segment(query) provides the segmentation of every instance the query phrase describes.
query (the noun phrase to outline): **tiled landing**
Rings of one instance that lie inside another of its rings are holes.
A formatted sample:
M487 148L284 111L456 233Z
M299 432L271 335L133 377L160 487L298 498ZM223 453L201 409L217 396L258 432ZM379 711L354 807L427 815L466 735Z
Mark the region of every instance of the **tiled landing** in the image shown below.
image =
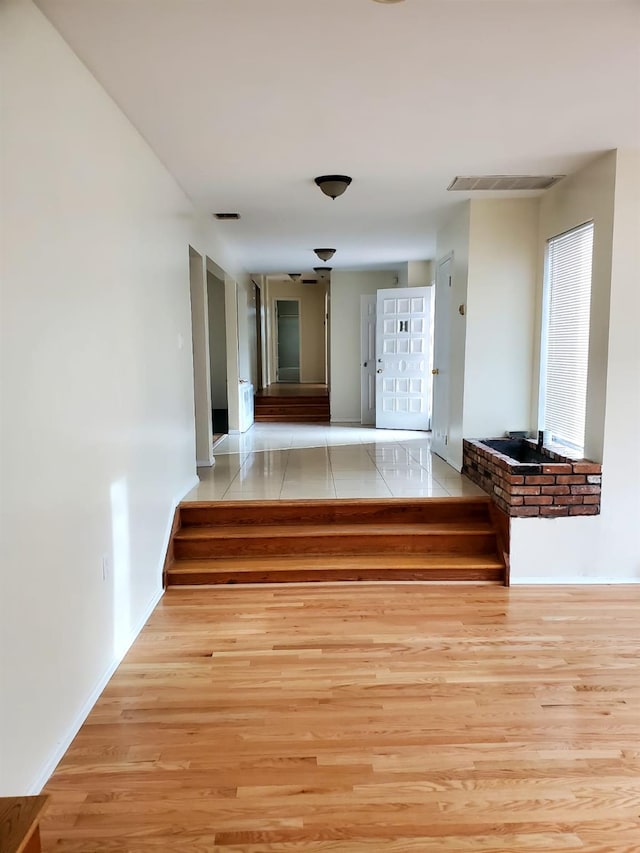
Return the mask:
M431 452L429 434L422 432L379 430L359 426L327 425L255 424L246 434L228 436L215 447L215 467L197 469L201 482L185 497L186 501L235 500L259 500L331 498L432 497L484 495L481 489Z

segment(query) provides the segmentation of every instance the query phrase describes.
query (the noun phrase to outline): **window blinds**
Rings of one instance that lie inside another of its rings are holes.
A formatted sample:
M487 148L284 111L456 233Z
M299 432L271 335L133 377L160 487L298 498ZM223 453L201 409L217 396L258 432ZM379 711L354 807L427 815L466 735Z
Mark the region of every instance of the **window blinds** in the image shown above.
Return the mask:
M547 246L546 293L546 321L543 331L542 412L544 429L551 434L551 440L584 450L590 311L593 238L593 223L588 223L549 240Z

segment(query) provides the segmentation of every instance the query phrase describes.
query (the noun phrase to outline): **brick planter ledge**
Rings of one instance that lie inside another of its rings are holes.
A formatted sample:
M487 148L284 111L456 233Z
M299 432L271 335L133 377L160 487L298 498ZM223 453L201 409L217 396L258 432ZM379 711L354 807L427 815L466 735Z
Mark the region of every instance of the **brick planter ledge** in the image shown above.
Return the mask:
M544 517L549 518L596 515L600 513L601 485L601 464L584 459L572 459L542 447L541 454L549 459L539 463L525 462L521 463L486 445L481 441L464 439L463 444L463 473L491 496L498 507L512 517ZM532 449L536 449L535 442L529 442Z

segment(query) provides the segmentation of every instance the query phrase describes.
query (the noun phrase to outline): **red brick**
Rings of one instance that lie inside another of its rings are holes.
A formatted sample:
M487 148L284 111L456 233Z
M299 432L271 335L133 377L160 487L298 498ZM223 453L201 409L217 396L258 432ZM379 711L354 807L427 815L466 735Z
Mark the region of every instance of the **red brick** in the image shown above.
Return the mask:
M599 506L589 505L581 505L579 506L571 506L569 509L569 515L576 516L595 515L599 513Z
M510 498L510 502L512 506L519 506L523 505L525 499L521 496L513 496Z
M564 475L572 473L572 466L569 464L558 463L551 465L542 465L542 474L562 474Z
M566 495L570 494L570 487L567 485L554 485L552 486L543 486L541 489L541 494L546 495Z
M601 487L596 485L576 485L571 487L571 494L595 495L601 493Z
M559 475L556 479L557 484L586 484L586 477L582 475Z
M524 478L522 475L504 474L504 478L506 482L512 485L520 485L524 483Z
M555 505L569 505L582 504L583 502L582 496L578 495L570 495L566 496L562 495L558 495L553 498Z
M540 508L540 516L543 517L553 518L554 517L564 517L568 516L569 512L569 507L564 506L545 506Z
M528 475L525 478L525 483L528 485L550 485L554 483L556 479L552 476Z
M602 479L601 475L587 475L587 483L592 484L601 484L602 480Z
M536 506L522 506L520 507L512 507L511 511L511 515L515 517L527 517L534 516L538 516L541 508Z
M573 463L573 472L577 474L601 474L601 465L596 463Z
M524 505L535 505L539 506L546 505L551 505L553 502L553 497L540 495L530 497L528 496L524 498Z
M583 504L595 505L600 505L601 495L585 495L583 499Z
M510 492L514 495L540 495L540 486L513 486Z

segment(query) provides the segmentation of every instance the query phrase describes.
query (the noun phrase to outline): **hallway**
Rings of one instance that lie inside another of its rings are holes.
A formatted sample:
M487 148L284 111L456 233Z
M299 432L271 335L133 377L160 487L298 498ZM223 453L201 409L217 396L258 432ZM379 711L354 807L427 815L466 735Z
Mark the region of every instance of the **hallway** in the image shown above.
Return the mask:
M431 451L430 434L422 432L382 430L354 425L255 424L246 434L227 436L215 449L215 467L197 469L201 483L185 496L184 501L308 499L315 498L432 497L484 495L482 491Z

